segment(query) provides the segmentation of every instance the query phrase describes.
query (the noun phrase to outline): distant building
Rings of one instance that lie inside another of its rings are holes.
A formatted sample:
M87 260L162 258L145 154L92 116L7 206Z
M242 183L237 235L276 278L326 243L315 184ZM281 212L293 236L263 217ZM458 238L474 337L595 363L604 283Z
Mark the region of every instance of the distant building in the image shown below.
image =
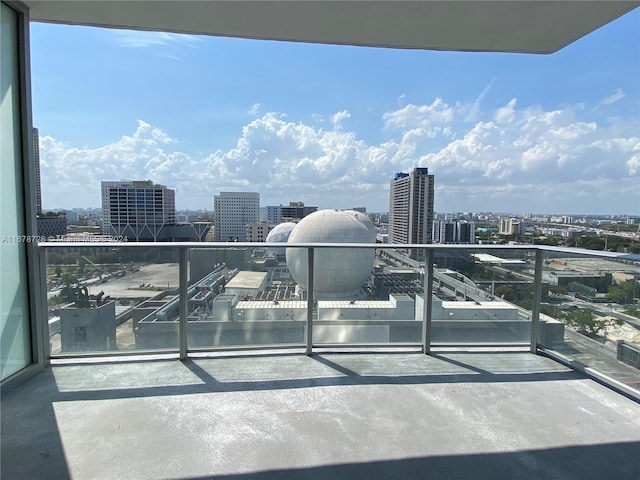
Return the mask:
M259 221L260 198L258 192L222 192L214 197L214 212L215 216L214 225L215 226L214 235L215 241L236 241L243 242L247 241L247 225Z
M456 242L463 244L476 244L476 229L475 222L463 221L458 221L456 227L457 227L456 234Z
M259 222L266 222L270 224L277 224L281 223L281 211L282 205L277 206L269 206L261 207L259 211Z
M67 234L67 219L65 215L57 215L41 215L37 217L37 229L39 237L53 238L62 237Z
M41 183L40 161L39 144L39 132L37 128L33 128L33 145L35 164L36 188L36 205L37 211L36 213L39 217L42 213L42 206ZM38 233L39 235L43 234Z
M434 214L434 176L429 174L427 168L416 168L410 173L397 173L390 182L389 205L389 243L405 243L426 244L432 242L432 233ZM424 250L417 249L409 253L411 257L418 260L424 260Z
M435 220L433 223L433 242L443 244L451 243L455 243L456 226L455 222L440 220Z
M160 234L163 226L175 224L175 191L163 185L155 184L150 181L102 181L101 185L102 189L102 230L104 234L116 237L124 237L131 241L160 241Z
M298 221L310 214L318 210L318 206L305 206L304 202L298 201L289 203L288 207L284 205L260 207L260 222L267 222L273 225L289 221Z
M38 128L33 128L33 146L35 165L36 189L36 217L37 235L40 237L53 238L62 237L67 234L67 219L64 213L55 213L51 212L44 215L42 207L41 176L40 167L39 134Z
M155 184L151 181L102 181L101 185L102 189L102 233L116 238L139 242L146 241L156 242L177 241L204 241L211 224L206 222L181 224L176 224L175 191L163 185Z
M524 223L516 218L507 218L505 217L500 219L500 225L498 233L502 235L520 235L524 233Z
M273 226L267 222L253 222L248 224L246 228L247 234L246 232L248 242L265 242L268 235L274 226Z

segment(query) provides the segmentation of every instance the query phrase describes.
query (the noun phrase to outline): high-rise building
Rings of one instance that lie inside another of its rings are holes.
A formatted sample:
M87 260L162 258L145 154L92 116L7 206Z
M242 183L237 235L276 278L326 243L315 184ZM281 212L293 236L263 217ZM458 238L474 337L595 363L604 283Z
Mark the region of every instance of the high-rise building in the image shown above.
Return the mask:
M237 241L242 242L247 241L247 225L259 221L260 200L258 192L220 192L220 194L214 196L214 233L215 241Z
M504 235L521 235L524 231L524 225L519 219L515 218L509 218L505 217L500 219L499 234Z
M50 238L62 237L67 234L67 218L63 212L54 213L49 211L46 215L43 213L42 202L40 160L39 137L39 132L37 128L33 128L33 146L35 169L36 193L36 218L37 232L39 237Z
M405 243L426 244L432 242L432 233L434 213L434 176L429 174L427 168L418 167L410 173L397 173L390 182L389 205L389 243ZM417 249L410 252L411 257L420 260L424 259L424 250Z
M466 244L466 243L473 244L477 243L475 238L476 230L475 222L463 221L458 221L456 227L456 242Z
M151 181L102 181L102 230L104 234L125 238L131 241L156 241L163 240L162 233L164 225L175 225L175 191L163 185L155 184Z
M433 243L448 244L454 243L459 244L475 244L475 222L471 222L464 220L452 221L438 220L434 220L433 225Z
M35 165L36 189L36 205L37 211L36 213L39 217L42 213L42 205L41 182L40 162L39 141L39 132L37 128L33 128L33 146Z

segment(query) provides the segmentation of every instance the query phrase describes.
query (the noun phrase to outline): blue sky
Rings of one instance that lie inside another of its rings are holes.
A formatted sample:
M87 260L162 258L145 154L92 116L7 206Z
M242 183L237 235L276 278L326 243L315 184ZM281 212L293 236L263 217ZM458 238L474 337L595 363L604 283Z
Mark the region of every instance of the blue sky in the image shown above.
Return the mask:
M213 209L213 196L221 191L260 191L262 206L298 200L325 208L367 207L370 212L388 210L388 183L393 173L426 165L435 176L437 212L482 211L521 213L602 213L640 215L640 10L636 10L552 55L534 55L440 52L320 45L127 31L33 23L31 27L33 119L40 131L43 201L46 208L100 207L100 180L149 179L176 189L177 208Z

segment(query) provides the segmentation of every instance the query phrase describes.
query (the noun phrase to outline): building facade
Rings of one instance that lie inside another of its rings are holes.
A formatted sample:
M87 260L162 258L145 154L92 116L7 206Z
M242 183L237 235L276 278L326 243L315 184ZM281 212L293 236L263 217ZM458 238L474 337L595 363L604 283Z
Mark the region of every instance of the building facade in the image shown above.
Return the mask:
M41 182L40 161L39 138L39 132L37 128L33 128L33 147L35 167L36 191L36 212L38 216L42 215L42 205Z
M475 222L463 220L454 221L436 220L433 223L433 242L443 244L472 244L476 243L475 234L476 231Z
M289 202L289 205L270 206L260 207L260 222L267 222L273 225L289 221L298 221L310 214L318 210L318 206L305 206L304 202L298 201L294 202Z
M390 182L389 205L389 243L407 243L426 244L432 242L432 233L434 214L434 176L428 173L428 168L414 168L411 173L397 173ZM409 253L413 259L422 260L424 255L422 250L417 249Z
M260 202L259 193L255 192L222 192L214 197L214 213L215 217L214 224L214 235L215 241L236 241L243 242L247 241L247 225L259 221Z
M150 181L102 181L102 230L103 234L121 238L126 238L130 241L161 241L163 227L175 224L175 191L163 185L155 184Z
M274 226L268 222L254 222L247 224L247 234L246 232L248 242L265 242L268 235Z
M520 235L524 233L524 225L519 219L515 218L507 218L505 217L500 220L499 234L504 235Z

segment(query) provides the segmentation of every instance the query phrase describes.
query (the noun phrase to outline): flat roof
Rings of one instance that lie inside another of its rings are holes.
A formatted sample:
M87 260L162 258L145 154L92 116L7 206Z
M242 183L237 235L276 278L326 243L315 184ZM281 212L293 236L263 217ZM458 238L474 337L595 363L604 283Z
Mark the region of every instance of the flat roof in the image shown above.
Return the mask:
M442 307L446 309L476 309L481 310L492 309L496 309L513 310L518 308L510 303L500 301L484 302L462 301L442 301Z
M244 271L240 271L226 284L226 288L244 288L259 289L268 275L266 272Z
M275 302L271 300L251 300L249 301L239 301L234 308L239 309L246 309L250 310L255 309L307 309L307 301L294 301L288 300Z
M479 253L477 254L471 254L475 259L482 263L510 264L525 264L524 260L514 259L506 259L492 255L483 253Z
M395 309L396 305L390 301L360 300L354 302L347 300L326 300L322 301L318 301L318 309L324 308L327 309L331 308L348 309L361 309L365 308L370 309Z

